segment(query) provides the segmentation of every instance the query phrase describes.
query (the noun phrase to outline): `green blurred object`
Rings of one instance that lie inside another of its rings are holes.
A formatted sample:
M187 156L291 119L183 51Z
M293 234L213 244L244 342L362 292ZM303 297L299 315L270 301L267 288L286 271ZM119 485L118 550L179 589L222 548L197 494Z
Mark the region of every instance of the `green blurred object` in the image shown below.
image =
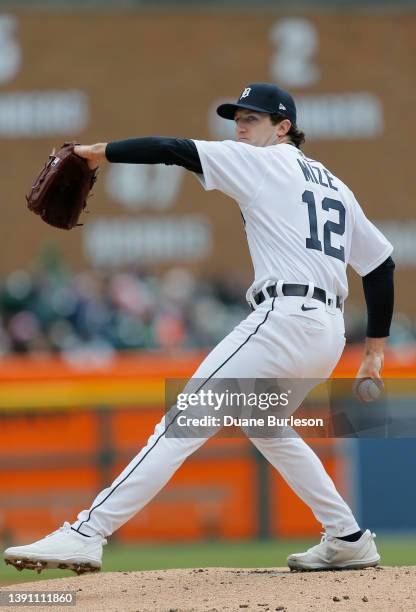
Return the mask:
M286 565L286 557L291 553L305 550L317 540L284 540L270 541L232 542L205 542L192 544L180 543L174 545L146 544L142 546L133 546L109 545L104 550L104 571L135 571L157 569L205 567L250 567L254 568L271 567L281 567ZM385 536L377 538L377 545L382 558L381 565L392 566L416 565L416 534L401 537ZM73 572L56 570L44 572L40 575L32 571L26 570L18 573L13 567L0 563L0 584L8 584L75 575Z
M60 248L59 243L52 241L45 241L41 246L37 254L37 258L35 262L35 270L40 273L47 274L51 277L60 280L69 275L69 268Z

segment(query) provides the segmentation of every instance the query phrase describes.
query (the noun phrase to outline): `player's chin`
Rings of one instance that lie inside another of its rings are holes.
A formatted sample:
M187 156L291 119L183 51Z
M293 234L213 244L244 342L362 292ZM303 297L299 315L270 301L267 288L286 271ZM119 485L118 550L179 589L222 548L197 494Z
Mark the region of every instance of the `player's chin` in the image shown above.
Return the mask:
M249 139L247 138L241 137L237 139L238 142L242 142L244 143L251 144Z

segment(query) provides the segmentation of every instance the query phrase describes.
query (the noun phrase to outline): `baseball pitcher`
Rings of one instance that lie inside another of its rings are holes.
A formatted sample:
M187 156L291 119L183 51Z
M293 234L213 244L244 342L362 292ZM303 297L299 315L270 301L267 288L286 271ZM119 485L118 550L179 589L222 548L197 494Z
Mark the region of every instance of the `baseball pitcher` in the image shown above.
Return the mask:
M300 150L305 135L297 128L295 102L289 93L272 84L254 83L246 86L234 104L223 104L216 110L220 116L235 123L235 141L216 142L158 137L137 138L74 148L75 153L86 160L92 170L102 163L176 164L193 172L205 190L219 190L235 201L241 212L254 269L254 281L246 293L251 313L212 350L194 374L196 379L327 379L341 357L345 344L343 310L348 291L346 271L348 263L361 276L368 310L368 322L364 356L356 377L381 381L384 343L389 332L393 309L393 274L392 245L368 219L350 189L323 164L307 156ZM163 487L188 456L203 444L207 438L179 438L166 435L171 424L167 414L156 426L146 445L109 487L100 492L90 507L81 511L75 520L33 544L8 548L4 554L5 560L19 569L70 568L79 573L100 569L104 540L143 508ZM309 507L325 530L321 542L307 551L289 556L288 565L293 570L311 570L361 568L377 565L380 559L371 531L361 529L316 455L299 436L250 439L299 496Z

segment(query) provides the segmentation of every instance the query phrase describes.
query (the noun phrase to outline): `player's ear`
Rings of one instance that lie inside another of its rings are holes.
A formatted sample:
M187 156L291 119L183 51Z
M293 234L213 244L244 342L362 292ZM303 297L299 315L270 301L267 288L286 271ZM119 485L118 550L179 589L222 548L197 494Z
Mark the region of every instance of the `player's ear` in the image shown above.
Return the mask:
M290 130L292 125L290 120L288 119L284 119L278 123L276 127L277 127L277 134L280 138L281 137L285 136Z

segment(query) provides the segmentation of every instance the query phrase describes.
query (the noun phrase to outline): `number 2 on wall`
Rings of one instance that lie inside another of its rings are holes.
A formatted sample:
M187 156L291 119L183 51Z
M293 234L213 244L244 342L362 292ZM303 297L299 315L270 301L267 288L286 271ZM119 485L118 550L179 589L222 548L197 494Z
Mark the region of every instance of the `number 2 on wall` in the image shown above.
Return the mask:
M324 253L329 256L334 257L344 262L345 260L345 251L343 246L337 247L332 246L331 241L331 234L336 234L343 237L345 230L345 208L341 201L326 197L322 201L322 209L326 211L333 210L338 211L339 218L338 222L332 221L326 221L323 228ZM313 192L309 190L305 190L302 196L302 202L308 205L308 210L310 230L310 237L306 239L306 248L322 251L322 242L319 240L318 233L316 207L315 196Z

